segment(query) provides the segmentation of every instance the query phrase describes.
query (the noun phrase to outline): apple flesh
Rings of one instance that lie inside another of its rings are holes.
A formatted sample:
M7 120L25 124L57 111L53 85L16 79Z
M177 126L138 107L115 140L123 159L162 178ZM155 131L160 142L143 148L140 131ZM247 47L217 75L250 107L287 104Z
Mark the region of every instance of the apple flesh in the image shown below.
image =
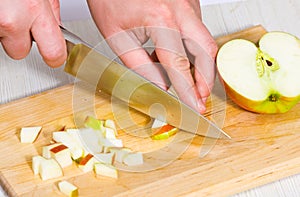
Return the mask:
M70 150L69 151L68 147L62 144L60 145L55 147L50 150L51 158L53 158L59 163L62 168L72 165L72 162Z
M259 40L259 47L249 41L241 39L236 39L228 42L221 47L217 56L217 67L220 78L224 85L227 95L237 104L241 107L247 110L258 113L285 113L298 103L300 99L300 40L294 36L290 34L282 32L268 32Z
M40 126L36 127L23 127L20 132L20 137L21 143L33 143L36 139L40 132L42 128L43 127Z
M42 179L42 180L46 180L55 178L63 176L63 172L60 166L56 160L54 159L45 159L41 161L40 164L39 172Z
M78 188L69 182L65 181L62 181L58 183L58 187L61 192L67 196L72 197L77 197L78 195Z
M95 163L94 167L95 171L96 174L102 176L110 177L116 179L118 178L118 170L113 165L101 163Z

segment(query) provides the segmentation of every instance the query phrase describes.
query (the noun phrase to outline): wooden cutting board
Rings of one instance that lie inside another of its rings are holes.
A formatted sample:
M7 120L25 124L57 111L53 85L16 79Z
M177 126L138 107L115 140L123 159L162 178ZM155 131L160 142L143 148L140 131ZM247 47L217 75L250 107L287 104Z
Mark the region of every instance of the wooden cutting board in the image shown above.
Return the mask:
M93 172L83 173L74 165L64 169L64 177L41 182L40 176L34 176L31 169L31 157L41 153L41 147L49 143L51 139L51 133L64 125L68 127L74 127L72 97L74 85L68 85L0 106L0 153L1 157L0 164L0 177L1 183L10 196L62 196L57 187L57 182L61 180L67 180L78 186L80 196L166 196L180 196L184 195L197 196L226 196L276 180L300 172L300 104L286 114L268 115L256 114L245 111L236 106L229 98L226 102L226 110L223 129L232 136L231 140L208 141L201 137L196 137L183 155L167 166L148 172L137 173L120 171L118 180L96 176ZM115 118L115 109L109 96L100 93L95 96L95 110L98 118ZM236 33L216 39L219 45L233 38L245 38L256 42L266 32L261 25ZM43 125L42 131L35 144L20 144L18 133L21 127ZM149 139L132 140L125 133L122 137L126 144L142 151L160 146L162 142L154 145ZM130 110L130 120L137 125L143 125L149 123L150 119L134 110ZM200 144L204 147L213 147L207 156L198 158ZM213 113L218 113L218 104L216 108L209 107L206 116L210 117ZM83 103L94 97L86 97L81 97ZM216 94L220 87L217 82ZM118 116L126 120L127 116ZM91 112L84 113L80 115L86 115ZM133 125L128 124L128 128ZM86 91L87 95L91 93Z

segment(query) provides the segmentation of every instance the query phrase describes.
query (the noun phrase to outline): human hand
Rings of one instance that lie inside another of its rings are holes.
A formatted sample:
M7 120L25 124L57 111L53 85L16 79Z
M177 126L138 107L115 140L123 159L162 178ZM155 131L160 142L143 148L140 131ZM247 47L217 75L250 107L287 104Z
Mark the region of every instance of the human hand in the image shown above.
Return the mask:
M0 0L0 41L4 49L9 56L14 59L21 59L27 56L31 48L32 42L32 38L36 41L38 49L44 60L49 66L56 67L62 65L67 57L65 41L59 27L59 0Z
M209 96L215 80L215 68L214 62L217 49L215 42L207 29L201 20L200 4L198 0L175 0L171 1L167 0L113 0L109 1L103 0L88 0L88 4L95 22L98 28L110 46L123 62L127 66L164 89L169 87L169 80L182 101L202 113L206 110L205 105L207 97ZM155 46L155 52L162 67L153 62L154 58L142 47L150 37ZM192 57L191 61L194 65L194 70L192 73L189 59L186 57ZM168 77L164 76L166 70Z

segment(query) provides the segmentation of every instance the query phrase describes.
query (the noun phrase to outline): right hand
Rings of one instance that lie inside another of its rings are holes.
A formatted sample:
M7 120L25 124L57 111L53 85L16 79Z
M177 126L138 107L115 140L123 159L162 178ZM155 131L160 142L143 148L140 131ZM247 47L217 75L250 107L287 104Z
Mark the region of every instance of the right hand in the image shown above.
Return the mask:
M65 41L60 29L59 26L60 17L59 13L59 0L0 0L0 40L6 53L13 59L20 59L25 58L30 51L33 39L36 41L38 49L44 60L49 66L54 67L61 66L66 59L67 55Z

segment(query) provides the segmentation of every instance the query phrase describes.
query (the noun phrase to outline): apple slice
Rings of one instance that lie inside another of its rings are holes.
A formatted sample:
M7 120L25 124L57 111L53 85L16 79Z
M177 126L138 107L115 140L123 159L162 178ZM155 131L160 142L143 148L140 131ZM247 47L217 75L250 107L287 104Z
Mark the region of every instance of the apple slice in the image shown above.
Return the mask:
M94 167L95 169L95 173L98 175L109 177L116 179L118 178L118 170L113 165L101 163L95 163Z
M38 175L39 174L40 166L41 163L44 159L45 161L45 158L39 155L35 156L33 156L32 159L32 168L34 175Z
M51 158L53 158L59 163L62 168L72 165L72 162L70 150L69 151L68 147L62 144L60 145L55 147L51 149L50 150Z
M86 155L84 158L83 157L80 161L78 165L79 168L84 172L88 172L93 170L93 168L95 161L94 156L91 154Z
M67 181L61 181L58 183L58 187L61 192L67 196L72 197L77 197L78 195L78 188L74 185Z
M178 128L175 127L171 125L167 124L158 129L158 131L154 133L154 136L153 134L152 139L156 140L160 140L167 139L174 135L178 132Z
M41 175L42 180L46 180L63 176L63 173L61 168L57 161L54 159L44 159L46 160L41 160L39 172L40 172L40 177Z
M259 48L253 43L249 41L241 39L236 39L228 42L221 47L217 56L217 67L220 78L223 83L228 96L239 106L247 110L258 113L282 113L286 112L299 102L300 98L300 51L300 42L298 38L290 34L282 32L268 32L259 40Z
M123 157L123 163L129 166L134 166L143 164L143 154L140 152L131 152L127 154Z
M108 164L113 164L114 159L115 157L115 153L111 152L112 153L103 153L95 154L94 157L96 161L94 162L98 162Z
M36 139L40 132L42 128L41 126L36 126L38 127L25 127L21 128L20 135L20 139L21 143L33 143Z

